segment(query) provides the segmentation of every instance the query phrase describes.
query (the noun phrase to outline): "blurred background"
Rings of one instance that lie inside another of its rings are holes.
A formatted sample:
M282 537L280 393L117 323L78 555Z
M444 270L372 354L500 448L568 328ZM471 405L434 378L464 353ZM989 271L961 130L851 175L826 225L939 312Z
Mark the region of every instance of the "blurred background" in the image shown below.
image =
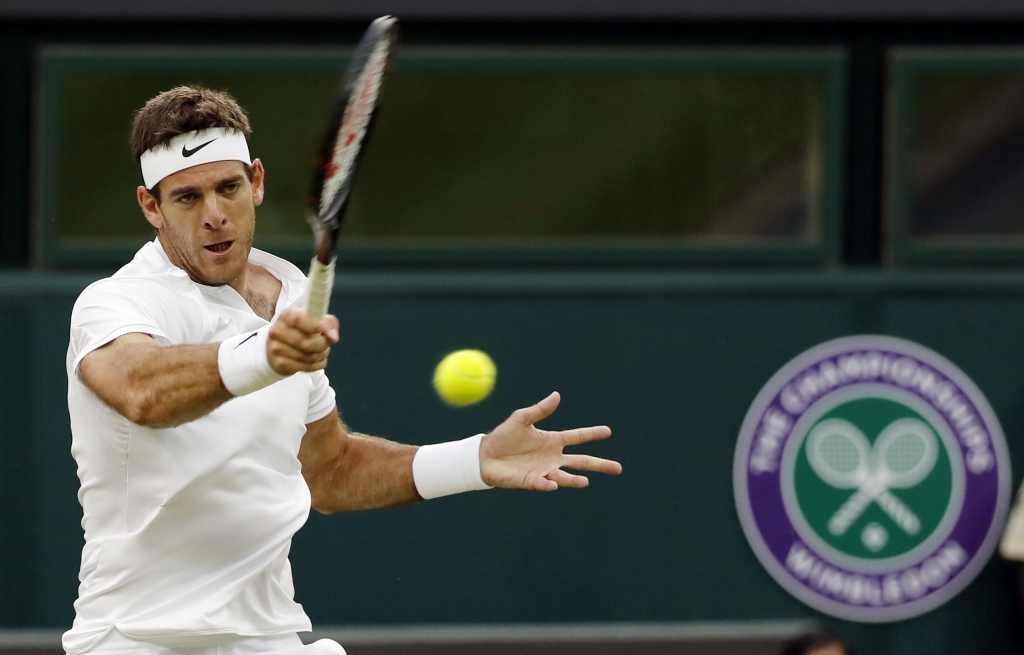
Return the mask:
M332 308L343 328L328 369L345 421L360 431L418 444L461 438L494 427L512 410L558 389L565 401L548 426L609 423L616 436L589 450L622 461L625 474L552 495L491 491L373 513L311 518L291 550L298 598L323 634L337 634L353 655L416 652L775 653L779 640L821 626L847 639L854 654L1019 653L1024 641L1016 573L999 556L955 599L923 616L891 624L860 625L820 615L782 590L754 558L737 521L732 485L733 452L743 416L763 384L788 360L821 341L852 334L888 334L917 341L951 359L979 385L1003 423L1015 472L1024 460L1024 6L1010 0L714 0L475 0L400 1L228 0L0 0L0 505L0 649L54 652L72 619L82 538L66 405L65 356L71 307L85 285L116 270L153 234L134 203L141 176L127 146L131 115L151 96L181 83L229 90L249 113L254 132L249 147L267 166L267 201L258 211L257 245L306 266L312 251L303 209L309 170L330 97L354 44L370 19L388 12L402 20L401 41L372 141L363 159L343 238ZM459 348L485 349L499 366L495 393L477 406L453 411L437 400L429 381L442 355Z

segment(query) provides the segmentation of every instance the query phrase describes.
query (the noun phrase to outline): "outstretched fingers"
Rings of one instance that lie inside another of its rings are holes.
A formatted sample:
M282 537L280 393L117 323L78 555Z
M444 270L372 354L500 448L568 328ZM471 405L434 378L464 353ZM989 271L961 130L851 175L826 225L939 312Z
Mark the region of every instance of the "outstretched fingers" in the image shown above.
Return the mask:
M586 455L563 455L563 461L562 466L578 470L592 471L606 474L617 475L622 472L622 465L618 462Z
M524 425L532 425L546 418L552 414L558 406L560 402L560 394L557 392L552 392L549 396L532 406L518 410L516 412Z
M549 480L556 483L557 487L567 487L582 488L588 486L589 480L585 476L572 474L559 469L557 469L544 476Z
M548 476L538 477L532 480L529 485L524 488L532 489L536 491L556 491L559 487L559 483L551 479L550 473Z
M592 441L606 439L611 436L611 431L609 427L605 426L592 426L567 430L556 433L561 439L563 446L573 446Z

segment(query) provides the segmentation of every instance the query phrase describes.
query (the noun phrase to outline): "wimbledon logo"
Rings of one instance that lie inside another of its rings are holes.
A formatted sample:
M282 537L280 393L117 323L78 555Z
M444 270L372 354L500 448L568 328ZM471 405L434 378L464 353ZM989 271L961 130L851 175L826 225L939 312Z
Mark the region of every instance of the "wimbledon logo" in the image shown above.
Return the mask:
M965 374L942 356L916 343L885 336L854 336L824 343L798 356L772 377L756 398L742 425L734 462L734 490L742 527L758 559L785 589L815 609L848 620L880 622L915 617L944 603L965 587L982 568L997 544L1009 501L1010 469L1002 430L987 400Z

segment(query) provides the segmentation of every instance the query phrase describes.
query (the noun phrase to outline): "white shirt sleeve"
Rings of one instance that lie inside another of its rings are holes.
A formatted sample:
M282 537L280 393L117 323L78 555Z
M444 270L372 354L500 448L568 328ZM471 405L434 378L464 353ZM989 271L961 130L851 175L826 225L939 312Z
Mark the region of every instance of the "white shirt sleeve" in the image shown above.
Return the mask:
M310 373L313 383L310 393L305 424L310 424L328 415L334 410L336 403L335 393L331 386L323 370Z
M86 355L123 335L131 333L142 333L151 335L162 345L169 345L173 342L170 333L175 331L167 325L166 308L161 308L157 297L148 288L108 279L87 288L78 299L72 312L70 334L71 345L74 355L73 371L78 374L80 363Z

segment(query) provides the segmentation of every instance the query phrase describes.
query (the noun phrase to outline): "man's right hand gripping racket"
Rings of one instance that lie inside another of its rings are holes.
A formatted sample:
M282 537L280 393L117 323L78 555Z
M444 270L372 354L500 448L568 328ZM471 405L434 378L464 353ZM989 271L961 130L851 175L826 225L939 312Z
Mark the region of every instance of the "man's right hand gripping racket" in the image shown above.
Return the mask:
M305 310L311 316L322 318L327 312L334 280L335 252L343 217L351 191L353 178L360 152L372 122L390 58L390 52L397 35L397 20L389 15L374 20L357 46L335 98L324 142L316 160L308 218L315 232L316 254L311 264Z

